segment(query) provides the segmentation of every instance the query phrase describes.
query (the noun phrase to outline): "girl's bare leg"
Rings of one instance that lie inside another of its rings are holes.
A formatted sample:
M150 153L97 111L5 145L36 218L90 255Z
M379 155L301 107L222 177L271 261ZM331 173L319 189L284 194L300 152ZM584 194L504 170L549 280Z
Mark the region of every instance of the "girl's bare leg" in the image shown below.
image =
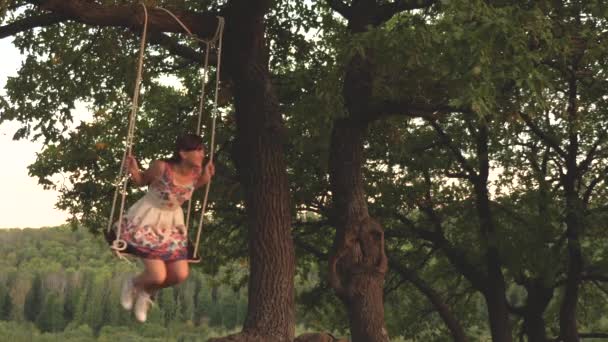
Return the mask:
M135 302L133 310L135 318L140 322L145 322L147 318L147 313L149 308L152 303L151 297L160 289L167 279L167 268L164 261L159 259L142 259L145 269L140 275L133 279L133 285L138 293Z
M159 259L141 259L143 263L145 268L143 272L139 275L133 279L133 284L136 289L141 290L145 290L147 293L152 294L161 287L166 282L167 278L167 268L164 261Z
M165 281L162 285L162 287L167 287L179 284L186 280L189 274L189 266L187 260L179 260L175 261L170 261L165 263L166 269L166 277Z

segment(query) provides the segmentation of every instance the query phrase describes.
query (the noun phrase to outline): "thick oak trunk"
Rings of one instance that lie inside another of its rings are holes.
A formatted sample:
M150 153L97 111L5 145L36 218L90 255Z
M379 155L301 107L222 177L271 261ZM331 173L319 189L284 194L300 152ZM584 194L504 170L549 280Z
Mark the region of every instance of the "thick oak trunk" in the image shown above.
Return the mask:
M363 183L363 146L369 118L372 114L367 109L371 100L373 71L371 62L367 56L355 55L346 67L343 94L349 117L335 120L330 145L329 170L333 204L333 221L336 227L336 234L329 262L329 270L330 284L347 308L350 323L351 337L354 342L385 342L389 341L384 318L383 288L387 264L387 259L384 249L384 233L381 225L369 216Z
M218 340L233 341L292 341L295 333L294 290L295 257L291 230L290 199L283 146L284 136L282 120L268 70L267 49L265 42L263 17L268 7L266 2L260 1L232 1L226 16L226 60L232 81L235 101L237 132L234 159L240 179L245 190L245 201L249 234L249 246L250 268L248 309L242 334Z
M362 154L365 125L347 118L335 122L332 137L330 163L330 178L334 204L334 220L337 230L329 265L330 269L330 283L347 308L350 324L352 342L389 342L384 320L383 291L384 277L387 266L387 260L384 250L384 237L382 227L369 216L363 188L362 175Z

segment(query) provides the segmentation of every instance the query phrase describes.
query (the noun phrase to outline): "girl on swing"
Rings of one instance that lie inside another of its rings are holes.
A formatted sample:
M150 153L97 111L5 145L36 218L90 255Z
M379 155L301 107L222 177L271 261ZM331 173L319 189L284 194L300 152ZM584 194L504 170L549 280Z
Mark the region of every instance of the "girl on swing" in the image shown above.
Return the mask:
M125 167L136 185L149 185L148 192L132 206L128 210L122 221L120 238L127 243L127 252L141 258L144 265L144 271L136 277L127 279L123 285L121 295L121 305L127 310L133 310L136 319L141 322L146 322L148 308L152 302L151 297L160 289L178 284L184 281L188 275L188 245L187 230L181 205L190 198L195 189L208 183L215 173L214 165L211 161L203 167L204 153L201 136L189 134L177 138L173 157L168 159L153 161L147 171L141 172L137 162L131 154L127 158Z

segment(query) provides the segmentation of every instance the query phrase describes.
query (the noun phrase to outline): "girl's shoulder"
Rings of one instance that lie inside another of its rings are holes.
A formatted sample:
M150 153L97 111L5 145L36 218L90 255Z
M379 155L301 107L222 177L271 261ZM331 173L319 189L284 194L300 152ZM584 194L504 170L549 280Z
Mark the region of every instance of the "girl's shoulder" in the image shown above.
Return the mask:
M162 160L155 160L151 162L149 169L152 180L153 181L161 178L164 173L170 169L170 167L166 161Z
M167 168L169 167L168 162L163 160L153 160L150 165L150 169L153 170L163 171Z

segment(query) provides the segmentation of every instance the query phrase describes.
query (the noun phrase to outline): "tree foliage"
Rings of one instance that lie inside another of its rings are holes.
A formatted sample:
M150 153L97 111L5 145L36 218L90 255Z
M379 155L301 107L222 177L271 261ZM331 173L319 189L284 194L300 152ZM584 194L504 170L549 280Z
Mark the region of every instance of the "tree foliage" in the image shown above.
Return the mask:
M383 224L390 267L384 287L386 322L390 335L430 341L446 340L451 334L446 317L453 316L471 341L489 338L506 342L521 334L534 341L571 337L573 322L579 333L605 333L608 328L599 314L606 308L606 217L608 154L606 87L608 5L601 1L430 1L425 9L396 11L392 17L354 33L342 9L368 3L390 6L405 1L282 1L275 1L267 18L268 60L285 126L288 171L292 197L293 234L298 254L298 280L308 284L298 289L298 319L318 329L346 331L349 317L328 288L325 262L332 249L333 217L328 171L331 131L334 120L348 116L344 97L345 73L352 59L362 57L372 64L369 128L365 141L364 181L370 213ZM138 37L122 28L99 28L68 22L19 33L13 42L27 57L17 77L9 79L0 105L1 121L18 120L24 125L14 137L42 138L46 145L29 171L46 187L58 187L62 195L57 206L74 214L74 219L95 232L106 224L113 184L122 152ZM0 283L1 316L36 321L45 308L32 308L22 312L17 308L50 301L62 305L65 322L44 322L49 330L68 322L85 324L105 336L101 321L123 322L121 315L99 303L95 313L84 304L117 293L117 283L106 287L113 271L90 273L74 267L74 261L89 260L91 269L105 268L89 250L78 248L86 257L76 256L49 244L6 252L7 271L22 263L33 269L43 263L22 258L44 248L57 254L53 271L66 270L71 296L44 297L22 290L31 280L15 274ZM193 126L200 78L195 64L156 45L149 46L144 77L144 100L137 127L136 152L143 162L169 155L173 137ZM216 274L223 263L247 263L247 233L244 220L244 194L231 159L236 131L231 103L224 103L218 127L218 176L211 195L213 221L205 229L203 255L205 271ZM165 309L155 322L203 321L232 328L242 320L243 301L226 289L214 297L221 283L206 278L165 293L159 299ZM3 6L3 24L38 14L39 10L20 1L20 11ZM224 2L185 0L174 6L192 10L218 9ZM84 101L92 118L76 125L71 124L74 108ZM248 273L225 271L224 276L240 286L247 281ZM173 76L182 84L175 88L162 80ZM137 189L129 189L131 202L142 193ZM188 47L196 45L182 37L173 37ZM505 335L496 336L500 323L507 326ZM76 245L84 241L82 231L75 232ZM57 174L67 179L54 184Z

